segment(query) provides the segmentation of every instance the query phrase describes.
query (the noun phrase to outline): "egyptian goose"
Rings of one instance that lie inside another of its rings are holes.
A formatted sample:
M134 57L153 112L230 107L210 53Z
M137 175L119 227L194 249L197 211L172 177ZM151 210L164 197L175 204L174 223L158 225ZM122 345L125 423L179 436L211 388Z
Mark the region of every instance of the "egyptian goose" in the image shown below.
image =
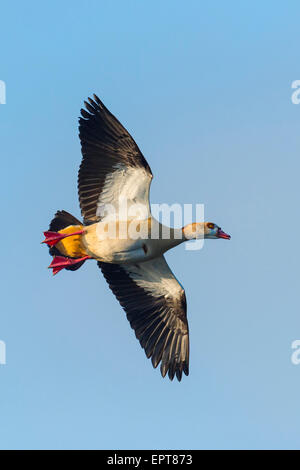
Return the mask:
M58 211L53 219L42 243L48 244L53 260L49 266L55 274L64 268L68 270L76 270L88 259L95 259L111 289L125 311L128 319L142 347L155 368L161 363L160 371L163 377L167 374L172 381L175 376L180 382L183 371L187 376L189 372L189 335L186 311L186 299L184 290L171 271L164 257L164 252L186 240L201 238L231 238L215 224L210 222L190 224L180 229L169 228L169 234L167 238L161 234L166 227L152 217L149 202L149 190L152 178L152 172L147 162L130 134L95 95L93 99L88 98L79 120L79 134L83 157L78 176L78 191L83 223L65 211ZM126 201L127 208L142 207L143 215L121 218L121 201ZM130 237L129 225L134 223L140 237ZM111 206L115 211L114 219L104 211ZM118 234L108 235L108 228L119 229ZM121 238L120 229L124 232ZM150 236L154 232L156 237Z

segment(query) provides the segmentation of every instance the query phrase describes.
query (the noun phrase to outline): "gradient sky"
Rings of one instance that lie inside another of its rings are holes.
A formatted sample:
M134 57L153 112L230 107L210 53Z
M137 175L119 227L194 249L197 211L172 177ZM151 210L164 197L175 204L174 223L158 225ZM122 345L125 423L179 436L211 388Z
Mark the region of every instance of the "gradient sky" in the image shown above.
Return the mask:
M292 82L300 78L299 53L299 1L252 1L205 2L199 1L53 1L46 3L28 0L1 3L1 78L7 86L6 105L0 105L2 247L0 339L6 343L7 364L0 366L0 448L111 449L223 449L300 448L300 367L291 363L291 343L300 337L299 286L299 195L300 105L291 104ZM208 240L201 251L186 251L182 245L166 255L168 262L186 289L191 346L190 375L178 383L163 379L146 358L122 310L108 288L95 262L89 262L76 272L62 272L53 278L47 267L50 261L46 247L39 244L56 209L64 209L80 217L76 186L77 172L81 157L76 121L84 99L95 91L133 135L154 172L150 198L153 203L204 203L206 219L215 222L232 235L231 242Z

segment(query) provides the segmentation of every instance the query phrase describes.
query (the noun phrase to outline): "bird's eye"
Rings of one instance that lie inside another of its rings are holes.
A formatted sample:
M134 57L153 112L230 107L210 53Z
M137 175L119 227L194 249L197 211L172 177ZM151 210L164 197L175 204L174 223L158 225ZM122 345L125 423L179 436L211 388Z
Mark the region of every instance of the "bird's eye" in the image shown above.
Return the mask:
M212 223L208 223L207 225L209 229L214 229L214 224Z

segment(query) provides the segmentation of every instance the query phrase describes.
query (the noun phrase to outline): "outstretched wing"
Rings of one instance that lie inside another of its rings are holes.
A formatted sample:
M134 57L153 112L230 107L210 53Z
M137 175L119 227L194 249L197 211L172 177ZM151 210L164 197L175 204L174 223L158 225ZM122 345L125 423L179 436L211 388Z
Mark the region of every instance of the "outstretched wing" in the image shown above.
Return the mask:
M85 102L86 110L81 109L82 116L79 120L79 133L83 157L78 176L78 191L81 210L85 224L94 223L103 218L108 204L113 206L118 215L119 209L119 201L125 199L129 206L134 203L142 204L145 208L146 217L150 216L149 197L149 191L152 178L152 172L146 160L143 156L137 145L129 133L104 105L95 94L94 99L88 98L89 103Z
M175 375L180 382L183 371L187 376L189 372L189 342L188 325L186 313L186 299L184 290L174 276L163 256L156 259L137 264L127 265L120 265L97 262L101 269L111 289L124 309L131 326L145 351L147 357L152 359L152 363L155 368L161 361L161 373L163 377L167 374L172 381Z

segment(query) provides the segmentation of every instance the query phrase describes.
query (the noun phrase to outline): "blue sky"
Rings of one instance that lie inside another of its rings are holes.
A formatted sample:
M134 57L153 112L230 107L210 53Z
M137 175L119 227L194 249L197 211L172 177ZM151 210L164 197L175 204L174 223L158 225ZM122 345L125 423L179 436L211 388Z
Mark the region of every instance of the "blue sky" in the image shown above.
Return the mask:
M9 1L1 6L1 56L0 79L6 82L6 105L0 105L2 244L0 339L6 343L7 364L0 366L0 448L167 449L300 448L299 421L300 366L291 364L291 342L300 338L299 291L299 138L300 105L291 104L291 83L299 78L299 2L253 1L206 2L194 1L54 1L46 3ZM204 203L206 219L215 222L233 236L231 242L207 240L202 251L186 251L182 245L166 255L168 262L186 289L191 347L190 374L179 383L162 378L145 357L117 301L113 297L95 263L89 262L76 272L60 272L54 279L47 268L50 259L46 248L39 243L56 209L63 209L80 216L76 188L77 172L81 157L76 120L84 99L95 91L133 135L154 172L151 194L152 203Z

